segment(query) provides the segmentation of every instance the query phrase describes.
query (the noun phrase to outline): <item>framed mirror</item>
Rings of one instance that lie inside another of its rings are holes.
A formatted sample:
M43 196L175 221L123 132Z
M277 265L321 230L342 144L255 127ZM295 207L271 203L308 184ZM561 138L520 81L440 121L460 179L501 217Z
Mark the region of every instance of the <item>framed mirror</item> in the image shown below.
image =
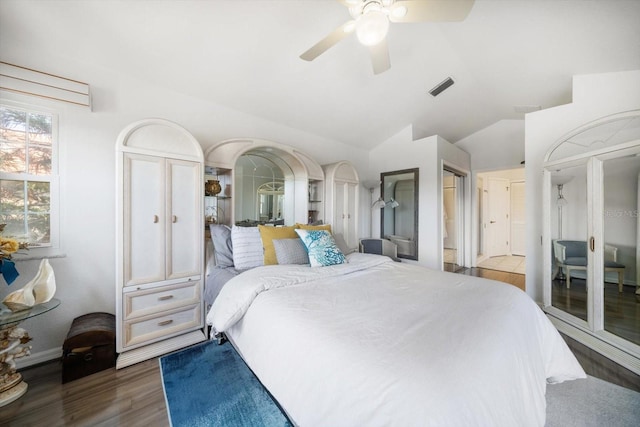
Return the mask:
M401 258L418 260L418 188L419 168L410 169L381 173L381 196L386 204L381 210L381 237L389 240L397 245L397 256Z

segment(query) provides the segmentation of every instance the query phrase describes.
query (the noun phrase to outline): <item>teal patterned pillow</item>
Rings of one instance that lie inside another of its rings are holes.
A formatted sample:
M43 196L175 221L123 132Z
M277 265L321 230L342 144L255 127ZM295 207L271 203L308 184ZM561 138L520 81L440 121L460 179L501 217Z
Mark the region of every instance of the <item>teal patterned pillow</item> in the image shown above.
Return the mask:
M347 259L337 246L330 232L323 230L312 230L296 229L296 233L299 235L307 250L311 267L326 266L345 263Z

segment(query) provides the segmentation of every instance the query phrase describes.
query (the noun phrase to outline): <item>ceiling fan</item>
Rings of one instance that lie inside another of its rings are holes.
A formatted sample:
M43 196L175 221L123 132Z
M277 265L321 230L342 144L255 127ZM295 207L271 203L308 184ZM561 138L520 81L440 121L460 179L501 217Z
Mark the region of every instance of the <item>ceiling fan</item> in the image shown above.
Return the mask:
M358 39L361 43L369 48L372 60L374 74L379 74L391 68L386 37L390 23L435 22L448 22L461 21L465 19L473 6L475 0L337 0L348 8L352 19L343 24L302 54L300 58L307 61L312 61L320 55L355 31Z

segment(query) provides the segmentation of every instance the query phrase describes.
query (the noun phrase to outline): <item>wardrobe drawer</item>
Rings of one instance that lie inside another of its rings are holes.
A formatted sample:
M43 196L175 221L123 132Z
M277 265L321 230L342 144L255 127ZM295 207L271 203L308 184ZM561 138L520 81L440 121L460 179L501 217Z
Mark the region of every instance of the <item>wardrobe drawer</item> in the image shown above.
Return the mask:
M194 304L200 301L200 281L192 281L188 282L137 291L128 292L123 295L123 311L125 320L162 312L175 308L184 306Z
M199 304L179 309L153 316L147 316L129 321L125 321L124 326L124 347L136 345L156 341L181 332L202 327L202 317L201 304Z

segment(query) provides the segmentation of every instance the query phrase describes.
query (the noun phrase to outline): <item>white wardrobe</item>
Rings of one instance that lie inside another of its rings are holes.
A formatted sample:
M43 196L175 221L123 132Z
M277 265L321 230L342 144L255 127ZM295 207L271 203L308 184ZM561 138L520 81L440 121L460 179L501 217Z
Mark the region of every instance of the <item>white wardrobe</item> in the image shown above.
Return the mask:
M359 178L356 170L351 163L344 161L339 162L323 166L325 177L325 214L326 222L332 224L332 233L337 236L342 236L347 246L350 250L357 251L359 246L358 230L359 190Z
M116 329L118 358L116 367L121 368L205 340L202 296L203 288L203 154L200 145L187 131L174 123L158 119L149 119L131 124L119 134L116 149Z

